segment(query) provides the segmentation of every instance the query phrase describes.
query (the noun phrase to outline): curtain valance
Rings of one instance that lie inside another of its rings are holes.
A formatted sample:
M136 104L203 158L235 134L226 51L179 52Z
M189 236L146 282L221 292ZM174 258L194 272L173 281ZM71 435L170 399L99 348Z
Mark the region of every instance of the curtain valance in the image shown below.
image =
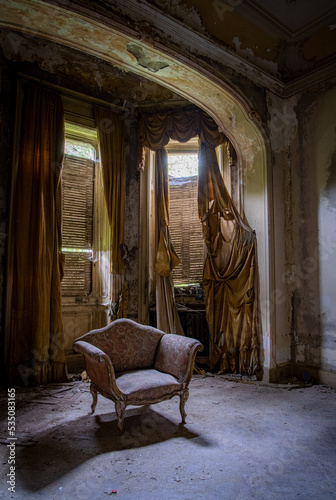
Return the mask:
M141 145L155 151L167 145L170 139L176 140L180 142L186 142L196 136L210 147L214 148L228 140L224 133L218 132L218 126L208 114L198 108L192 110L166 111L153 114L142 114L140 118L139 135L139 140Z

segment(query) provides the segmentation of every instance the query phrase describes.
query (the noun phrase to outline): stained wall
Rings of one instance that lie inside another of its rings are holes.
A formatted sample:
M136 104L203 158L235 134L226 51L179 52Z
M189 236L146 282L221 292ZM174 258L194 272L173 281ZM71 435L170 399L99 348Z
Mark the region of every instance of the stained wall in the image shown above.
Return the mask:
M336 117L334 112L336 104L336 82L323 88L319 87L299 97L296 109L299 125L298 131L299 157L294 166L294 173L296 177L298 198L295 208L296 214L296 229L293 238L295 248L300 250L296 258L292 289L293 303L293 313L292 328L294 361L299 365L303 364L318 369L313 371L315 376L329 381L336 370L336 312L335 308L336 298L335 280L336 248Z
M333 112L336 96L335 82L331 81L285 99L268 92L267 97L269 112L268 126L270 137L273 180L274 228L274 265L275 285L270 305L275 314L276 332L274 374L275 378L298 377L302 376L335 384L336 345L335 324L335 301L334 270L336 255L335 193L335 140L336 118Z

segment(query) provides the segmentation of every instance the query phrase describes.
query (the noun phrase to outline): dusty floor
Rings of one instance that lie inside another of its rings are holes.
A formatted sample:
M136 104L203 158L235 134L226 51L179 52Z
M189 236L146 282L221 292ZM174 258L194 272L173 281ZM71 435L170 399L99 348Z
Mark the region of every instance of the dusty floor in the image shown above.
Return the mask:
M1 392L1 485L2 498L60 500L100 500L112 498L128 500L221 499L230 500L293 499L318 500L336 499L336 390L325 386L315 385L310 387L266 385L259 382L246 382L219 377L198 375L193 377L190 388L190 397L187 403L187 425L183 428L179 424L178 398L146 408L128 408L126 412L124 433L120 436L117 428L113 403L99 396L95 415L89 415L91 400L88 383L79 381L61 385L16 390L16 406L15 493L8 492L9 456L7 418L7 392Z

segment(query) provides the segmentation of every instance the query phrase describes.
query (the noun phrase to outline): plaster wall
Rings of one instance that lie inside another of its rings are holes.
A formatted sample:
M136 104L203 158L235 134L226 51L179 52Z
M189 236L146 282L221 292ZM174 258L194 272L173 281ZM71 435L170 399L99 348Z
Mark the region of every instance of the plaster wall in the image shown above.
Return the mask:
M312 254L304 261L306 274L315 276L316 286L316 297L312 304L311 293L308 297L307 307L313 312L318 309L319 330L311 332L320 335L318 346L312 345L308 329L306 336L304 353L310 361L315 361L322 371L321 375L325 376L324 371L336 373L336 311L335 307L336 299L335 277L336 261L336 226L335 222L336 214L336 118L335 114L336 104L336 83L322 93L318 93L311 105L311 118L308 124L303 122L305 134L305 148L308 157L311 150L310 160L315 168L315 175L310 186L312 192L306 198L307 205L310 198L316 197L316 204L317 234L312 234L311 248ZM307 211L312 209L307 207Z
M270 268L269 253L269 247L272 230L269 218L268 180L266 171L262 166L266 164L266 150L264 146L260 144L258 148L247 161L240 163L242 170L240 174L241 184L240 191L241 189L242 210L249 224L256 233L257 239L257 281L256 294L259 319L258 323L259 331L260 353L260 360L265 376L273 366L271 347L272 343L270 324L271 324L271 314L269 294L270 290L269 272ZM239 152L239 143L236 150Z
M297 100L297 95L286 100L268 91L267 95L268 117L267 127L270 142L271 156L270 160L272 172L272 180L271 193L274 218L273 222L274 232L274 267L270 271L273 277L273 285L270 291L269 305L270 313L273 317L274 330L273 335L274 341L272 347L274 363L273 368L277 373L276 377L285 378L291 374L287 367L292 358L291 348L292 344L291 330L292 326L291 278L292 266L292 260L294 253L293 238L293 212L295 204L293 173L293 152L296 148L298 128L298 119L294 110Z
M336 230L335 221L336 199L336 150L336 120L334 111L336 104L336 86L330 83L284 100L268 92L269 128L273 182L274 231L274 287L270 294L270 305L275 314L276 335L274 341L274 367L279 378L293 375L300 377L306 369L315 379L335 384L336 352L336 342L335 327L336 323L334 273L336 262Z
M316 155L319 148L318 141L320 132L316 130L316 124L314 114L318 92L313 91L300 95L294 110L297 116L299 124L296 137L292 142L292 169L293 195L291 227L292 237L291 241L292 247L287 270L288 295L291 301L291 354L293 363L307 367L319 367L321 363L321 346L320 301L321 291L319 281L320 265L319 258L314 257L318 248L319 240L318 208L319 204L316 187L316 173L319 168Z

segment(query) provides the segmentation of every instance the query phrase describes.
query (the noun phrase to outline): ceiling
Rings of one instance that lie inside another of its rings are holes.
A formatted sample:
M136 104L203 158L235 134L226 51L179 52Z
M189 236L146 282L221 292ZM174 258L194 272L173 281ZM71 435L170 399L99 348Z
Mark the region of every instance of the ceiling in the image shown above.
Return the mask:
M246 8L246 13L250 9L257 16L270 26L276 26L282 31L285 36L291 35L293 37L298 36L304 32L309 32L313 33L320 29L329 25L331 17L335 18L336 10L336 4L335 0L245 0L244 3ZM237 6L237 10L244 12L243 3L241 0ZM253 22L257 22L257 19L249 18Z

